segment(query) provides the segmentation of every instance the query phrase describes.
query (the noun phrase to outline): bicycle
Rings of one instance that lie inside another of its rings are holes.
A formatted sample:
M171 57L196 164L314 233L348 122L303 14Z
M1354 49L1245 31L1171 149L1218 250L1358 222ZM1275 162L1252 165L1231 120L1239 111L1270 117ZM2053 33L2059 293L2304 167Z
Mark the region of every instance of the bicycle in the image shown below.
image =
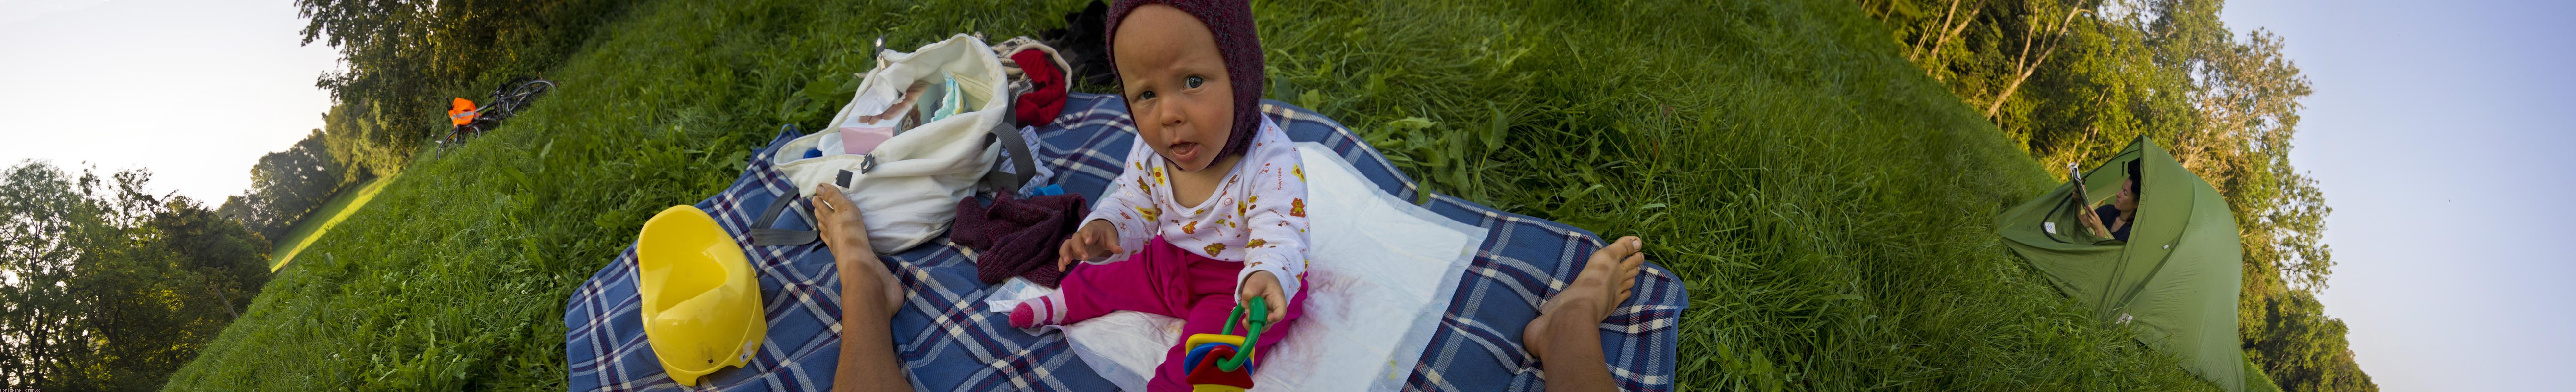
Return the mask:
M533 106L536 97L551 91L555 84L549 80L526 78L515 78L503 84L488 96L494 98L487 104L463 115L469 115L473 118L465 124L455 126L450 132L437 140L441 154L447 148L465 143L470 139L491 130L505 120Z

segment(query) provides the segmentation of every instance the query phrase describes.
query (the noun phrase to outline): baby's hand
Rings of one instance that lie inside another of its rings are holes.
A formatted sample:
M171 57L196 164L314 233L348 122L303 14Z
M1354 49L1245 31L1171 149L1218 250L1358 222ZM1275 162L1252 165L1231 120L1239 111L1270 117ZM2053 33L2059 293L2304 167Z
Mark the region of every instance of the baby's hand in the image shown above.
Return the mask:
M1267 323L1275 324L1284 318L1284 313L1288 303L1284 297L1284 292L1279 281L1268 271L1257 271L1248 276L1239 286L1238 304L1248 302L1250 298L1263 298L1268 311Z
M1104 220L1093 220L1087 222L1061 244L1059 250L1059 259L1057 263L1059 271L1064 271L1071 263L1077 261L1105 258L1124 252L1119 246L1119 239L1115 228Z

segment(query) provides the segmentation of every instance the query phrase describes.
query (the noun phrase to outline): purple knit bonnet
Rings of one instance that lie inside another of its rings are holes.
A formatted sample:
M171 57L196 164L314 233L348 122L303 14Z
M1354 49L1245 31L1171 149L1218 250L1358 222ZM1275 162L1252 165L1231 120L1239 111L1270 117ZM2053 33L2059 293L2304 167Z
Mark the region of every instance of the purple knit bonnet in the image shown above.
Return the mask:
M1138 7L1150 4L1166 4L1198 19L1208 28L1225 63L1234 96L1234 111L1231 137L1216 157L1244 154L1248 149L1260 124L1258 105L1265 85L1264 62L1248 0L1115 0L1106 15L1104 46L1114 48L1114 39L1123 19ZM1114 57L1109 57L1110 64L1115 64ZM1113 77L1117 74L1113 65Z

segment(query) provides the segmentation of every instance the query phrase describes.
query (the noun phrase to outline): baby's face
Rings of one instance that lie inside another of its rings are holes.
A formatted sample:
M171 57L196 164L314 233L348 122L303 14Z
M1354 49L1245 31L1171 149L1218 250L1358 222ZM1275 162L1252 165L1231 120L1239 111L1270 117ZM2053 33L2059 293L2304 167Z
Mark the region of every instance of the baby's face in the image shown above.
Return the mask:
M1140 133L1154 151L1182 171L1196 171L1210 166L1227 143L1234 120L1234 94L1223 58L1209 29L1196 18L1168 5L1155 4L1138 7L1121 24L1113 40L1113 54L1126 101Z

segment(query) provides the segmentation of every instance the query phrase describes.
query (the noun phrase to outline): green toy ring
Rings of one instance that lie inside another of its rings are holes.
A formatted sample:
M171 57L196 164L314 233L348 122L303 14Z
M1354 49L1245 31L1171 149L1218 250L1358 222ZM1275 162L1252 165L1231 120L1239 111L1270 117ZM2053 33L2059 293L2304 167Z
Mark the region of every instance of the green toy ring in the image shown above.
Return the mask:
M1268 314L1265 298L1253 297L1230 313L1228 318L1221 330L1221 334L1232 335L1233 326L1239 321L1246 325L1246 332L1243 346L1230 358L1218 359L1219 370L1231 372L1246 366L1252 357L1261 332L1269 327L1269 322L1264 318L1257 319L1249 316L1255 314L1264 316Z

